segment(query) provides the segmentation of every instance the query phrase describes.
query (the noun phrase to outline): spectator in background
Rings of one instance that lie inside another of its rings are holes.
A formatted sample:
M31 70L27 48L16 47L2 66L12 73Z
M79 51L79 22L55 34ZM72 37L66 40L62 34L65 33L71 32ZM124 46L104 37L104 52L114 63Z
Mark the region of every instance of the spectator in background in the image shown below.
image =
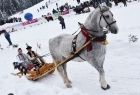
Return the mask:
M58 20L59 20L63 30L64 29L66 28L64 18L62 16L58 16Z
M22 20L19 16L18 21L21 22L22 22Z
M63 5L59 8L61 13L61 15L64 10L64 6Z
M56 7L58 8L58 3L56 3Z
M80 0L77 0L78 5L80 2Z
M36 10L39 12L39 9Z
M58 13L58 10L57 12L54 8L52 12L53 14Z
M4 35L7 40L9 44L9 46L13 45L10 37L10 33L8 32L4 29L3 31L2 29L2 33L4 33Z
M48 3L46 1L46 8L48 8Z

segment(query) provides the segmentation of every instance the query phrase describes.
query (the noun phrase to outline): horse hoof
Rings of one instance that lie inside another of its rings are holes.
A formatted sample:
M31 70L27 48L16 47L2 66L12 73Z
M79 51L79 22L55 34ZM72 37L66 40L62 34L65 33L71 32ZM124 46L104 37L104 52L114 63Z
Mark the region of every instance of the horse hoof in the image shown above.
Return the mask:
M106 90L110 89L110 84L109 86L108 83L106 88L102 87L100 87L104 90Z
M68 84L70 85L66 85L67 88L72 88L72 85Z

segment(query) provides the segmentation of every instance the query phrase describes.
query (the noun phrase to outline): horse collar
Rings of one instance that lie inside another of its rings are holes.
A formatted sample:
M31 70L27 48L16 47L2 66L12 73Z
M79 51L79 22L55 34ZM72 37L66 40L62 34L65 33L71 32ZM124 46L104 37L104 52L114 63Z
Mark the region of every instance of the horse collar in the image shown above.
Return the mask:
M92 35L87 31L89 30L84 27L82 27L81 30L82 33L86 39L85 43L89 41L92 37L94 37L96 38L92 41L95 42L99 42L105 45L106 41L106 35L104 35L100 37L96 37ZM87 47L87 51L91 51L92 49L92 43L90 43Z
M93 36L87 31L89 30L84 27L81 27L81 31L84 36L86 39L85 43L89 41ZM92 49L92 43L91 42L88 46L87 44L87 51L91 51Z

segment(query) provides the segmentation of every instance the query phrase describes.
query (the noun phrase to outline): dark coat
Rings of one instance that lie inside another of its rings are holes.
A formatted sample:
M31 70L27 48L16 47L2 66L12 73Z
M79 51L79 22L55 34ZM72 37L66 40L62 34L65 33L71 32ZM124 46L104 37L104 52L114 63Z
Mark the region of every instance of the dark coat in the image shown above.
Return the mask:
M59 16L58 19L60 22L60 24L65 23L64 20L65 19L61 16Z

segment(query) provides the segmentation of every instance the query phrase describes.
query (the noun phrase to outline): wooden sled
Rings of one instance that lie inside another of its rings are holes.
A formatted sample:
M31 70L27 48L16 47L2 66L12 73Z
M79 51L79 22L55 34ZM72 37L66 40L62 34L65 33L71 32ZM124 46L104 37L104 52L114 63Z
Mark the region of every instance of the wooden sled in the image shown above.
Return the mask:
M50 71L52 72L47 72L51 70L50 69L54 68L55 66L55 64L53 63L49 63L51 64L45 64L37 70L32 70L28 71L26 75L27 79L32 80L36 80L48 74L50 74L54 72L56 70L54 69Z

